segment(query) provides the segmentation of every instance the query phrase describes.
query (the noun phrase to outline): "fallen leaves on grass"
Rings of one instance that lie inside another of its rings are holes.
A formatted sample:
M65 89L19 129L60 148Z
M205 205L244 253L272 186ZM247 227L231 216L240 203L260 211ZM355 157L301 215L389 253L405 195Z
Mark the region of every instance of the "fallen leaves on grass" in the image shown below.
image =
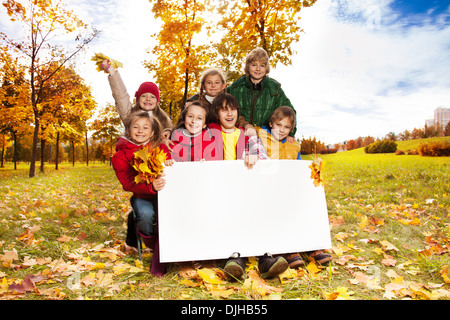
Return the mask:
M449 272L450 232L448 194L434 188L435 183L416 191L408 185L409 179L400 180L401 172L396 175L396 186L373 183L373 173L367 174L365 166L354 167L350 178L340 179L350 171L333 169L334 163L327 158L327 174L333 172L334 186L329 178L325 184L328 199L333 261L325 267L312 260L305 259L306 265L298 269L289 269L277 278L269 280L262 279L259 275L257 259L251 258L247 264L245 277L238 282L230 282L219 268L190 269L173 267L167 277L155 278L149 274L148 255L143 264L135 254L129 254L123 249L126 214L129 208L128 195L122 191L114 176L83 186L82 190L71 191L74 178L65 180L59 185L54 180L34 188L26 183L15 187L0 185L1 230L10 234L0 239L0 299L51 299L156 298L165 297L181 299L327 299L331 300L354 299L450 299L450 276ZM418 176L416 169L409 169L408 176ZM423 192L429 194L419 199L413 197ZM108 179L117 184L114 188ZM367 190L360 189L360 185L366 186Z

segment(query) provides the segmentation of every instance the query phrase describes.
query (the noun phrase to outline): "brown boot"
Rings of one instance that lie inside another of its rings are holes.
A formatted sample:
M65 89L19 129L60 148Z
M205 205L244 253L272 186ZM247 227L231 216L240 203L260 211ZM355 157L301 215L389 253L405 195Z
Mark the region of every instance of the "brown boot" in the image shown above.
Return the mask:
M332 258L330 254L326 253L321 250L316 250L318 251L308 252L308 256L314 258L315 261L322 265L324 265L328 264L328 262L332 260Z
M293 253L285 255L284 256L284 257L287 261L289 263L289 267L294 269L302 266L305 264L299 253Z

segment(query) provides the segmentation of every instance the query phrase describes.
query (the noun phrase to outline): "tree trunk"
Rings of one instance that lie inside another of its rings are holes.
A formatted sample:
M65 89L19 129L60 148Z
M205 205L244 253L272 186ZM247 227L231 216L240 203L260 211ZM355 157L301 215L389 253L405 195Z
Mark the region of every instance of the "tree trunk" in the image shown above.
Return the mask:
M71 141L72 147L72 158L73 166L75 166L75 152L74 141Z
M35 115L35 125L33 137L32 149L31 160L30 164L29 177L31 178L35 176L35 168L37 153L38 136L39 132L39 125L40 127L39 120L39 115Z
M5 145L6 143L5 134L2 134L2 145L1 158L1 162L0 167L3 168L4 168L4 161Z
M58 130L57 134L56 143L56 149L55 153L56 151L55 160L55 170L58 170L59 160L59 144L60 134Z
M13 158L14 166L14 170L17 170L17 137L15 132L11 133L13 134L14 143Z
M41 144L40 161L40 172L43 173L44 173L44 159L45 149L45 145L46 141L43 139L41 139Z
M86 153L86 165L89 166L89 151L88 136L87 129L85 133L85 137Z

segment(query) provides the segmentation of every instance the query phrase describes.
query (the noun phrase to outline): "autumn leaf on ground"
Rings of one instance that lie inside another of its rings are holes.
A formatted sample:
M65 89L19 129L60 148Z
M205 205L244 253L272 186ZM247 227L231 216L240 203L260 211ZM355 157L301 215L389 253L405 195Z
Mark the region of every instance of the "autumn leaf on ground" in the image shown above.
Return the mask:
M260 277L256 270L251 270L248 274L248 278L246 279L244 283L244 287L250 290L255 292L260 295L263 296L270 294L274 292L281 292L284 290L281 288L279 288L268 285L265 280Z
M308 264L307 269L308 273L310 274L312 278L316 278L321 271L322 270L318 268L314 261L312 261Z
M8 292L8 288L9 288L8 282L6 276L4 276L0 284L0 294L2 294Z
M8 289L12 291L16 294L23 294L27 292L31 292L35 290L36 287L35 282L39 282L43 280L45 278L41 275L27 275L21 284L11 284Z
M399 251L399 249L397 248L391 243L385 240L381 240L380 243L383 247L383 250L388 251L394 250L395 251Z
M348 288L346 287L339 287L335 289L337 290L335 291L330 293L325 291L322 292L325 299L328 300L350 300L353 298L349 297L355 293L352 291L348 291Z
M395 266L397 262L397 260L395 260L392 256L385 254L384 257L385 258L381 260L381 263L386 266Z
M38 243L40 241L35 240L34 235L34 233L40 230L40 227L35 225L33 227L29 228L16 239L23 242L24 242L28 245L34 245Z
M440 273L445 282L445 283L450 284L449 271L447 266L445 266L441 269Z
M2 255L0 255L0 261L4 262L3 263L3 266L8 267L9 267L12 262L19 259L18 256L17 250L14 248L10 251L4 250L4 254Z
M293 279L297 277L298 275L298 274L297 270L296 270L289 268L282 273L278 275L279 281L280 279L281 284L285 284L290 280L288 279Z
M212 284L224 284L227 282L225 281L224 280L225 276L222 271L216 268L211 269L207 268L204 268L197 270L198 275L206 282Z
M252 270L254 270L258 271L258 262L257 258L253 257L249 257L247 260L246 264L246 268L245 272L247 272L247 273Z
M367 288L372 290L375 289L382 289L379 284L380 280L378 277L367 275L361 272L356 272L355 276L354 278L349 280L349 282L356 285L359 284L363 284L367 286Z

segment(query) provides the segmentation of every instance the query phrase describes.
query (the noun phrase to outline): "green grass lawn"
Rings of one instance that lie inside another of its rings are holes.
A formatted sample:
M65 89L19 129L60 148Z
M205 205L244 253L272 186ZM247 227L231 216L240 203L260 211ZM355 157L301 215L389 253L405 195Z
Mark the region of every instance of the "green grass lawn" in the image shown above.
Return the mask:
M48 165L45 173L39 173L32 179L28 178L28 166L20 165L18 171L9 167L0 169L0 299L439 299L450 299L449 251L450 247L450 159L387 154L366 154L360 149L353 151L321 156L324 161L324 181L331 229L333 261L326 268L308 260L305 266L296 270L290 270L277 279L262 281L254 270L255 264L251 263L246 278L241 282L214 281L207 274L176 264L170 266L167 275L158 279L147 272L152 254L145 254L143 266L135 255L124 251L125 225L129 194L123 191L109 165L95 164L90 166L62 164L57 172ZM221 270L210 268L205 270L221 279Z

